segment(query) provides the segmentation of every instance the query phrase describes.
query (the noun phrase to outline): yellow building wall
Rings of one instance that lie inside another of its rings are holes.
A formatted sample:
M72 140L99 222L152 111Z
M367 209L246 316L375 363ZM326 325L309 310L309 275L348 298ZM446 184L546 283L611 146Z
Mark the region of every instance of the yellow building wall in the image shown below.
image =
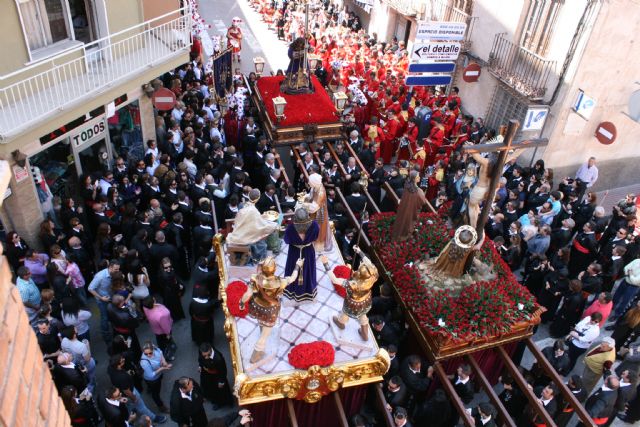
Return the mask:
M109 0L106 2L110 35L112 34L136 25L144 21L142 14L142 9L140 1L124 0Z
M627 103L631 94L640 88L637 83L640 64L640 4L631 0L611 0L603 5L574 77L560 95L558 105L554 112L555 123L549 136L551 142L544 154L545 163L551 168L576 168L590 156L595 156L600 165L601 187L608 181L614 186L640 181L640 173L636 167L640 151L637 144L640 139L640 123L633 121L627 114ZM580 89L596 100L596 107L588 121L571 110ZM594 137L598 124L604 121L613 122L617 129L617 139L612 145L603 145Z
M29 61L28 49L21 25L17 6L14 0L3 0L0 9L0 58L3 58L0 62L0 76L21 68ZM0 86L4 86L5 82L0 82Z

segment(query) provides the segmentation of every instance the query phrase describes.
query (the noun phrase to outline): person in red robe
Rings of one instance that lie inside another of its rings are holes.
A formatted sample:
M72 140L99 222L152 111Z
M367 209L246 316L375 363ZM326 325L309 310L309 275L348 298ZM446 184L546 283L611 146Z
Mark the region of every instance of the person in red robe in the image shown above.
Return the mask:
M416 142L418 134L419 129L416 124L417 120L414 118L408 120L407 126L399 145L397 152L397 165L402 160L409 160L413 158L413 153L417 152Z
M429 137L426 138L426 149L428 155L424 165L429 166L434 164L435 156L437 155L440 148L443 145L445 136L445 130L442 121L442 117L434 117L431 121L432 126Z
M400 125L394 114L393 110L387 110L387 116L388 120L383 130L386 137L379 148L379 157L382 157L385 164L390 164L396 147L398 134L400 127Z
M236 58L239 63L241 60L240 55L242 44L242 37L243 39L242 31L239 26L241 19L235 16L232 21L232 25L228 28L226 38L227 36L228 47L232 48L232 56Z
M455 86L451 89L449 96L447 98L447 103L451 102L452 101L456 101L458 109L459 108L461 107L461 99L459 96L459 88Z

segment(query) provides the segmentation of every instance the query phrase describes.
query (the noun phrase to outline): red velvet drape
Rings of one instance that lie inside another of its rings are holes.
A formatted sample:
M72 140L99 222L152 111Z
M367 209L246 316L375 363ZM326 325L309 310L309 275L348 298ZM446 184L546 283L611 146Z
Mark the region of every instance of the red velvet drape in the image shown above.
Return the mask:
M333 395L329 395L322 398L319 402L312 404L301 401L293 401L294 409L299 426L310 427L326 427L340 425ZM290 425L286 400L280 399L246 406L252 413L255 427L285 427ZM359 412L365 400L368 385L345 388L339 391L341 400L347 419Z

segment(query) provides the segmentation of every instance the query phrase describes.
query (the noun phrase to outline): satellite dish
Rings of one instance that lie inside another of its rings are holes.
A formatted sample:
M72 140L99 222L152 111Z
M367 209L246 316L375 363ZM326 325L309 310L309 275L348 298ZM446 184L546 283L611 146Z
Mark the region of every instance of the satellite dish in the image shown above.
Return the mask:
M628 105L629 112L629 116L635 121L640 122L640 89L631 94Z

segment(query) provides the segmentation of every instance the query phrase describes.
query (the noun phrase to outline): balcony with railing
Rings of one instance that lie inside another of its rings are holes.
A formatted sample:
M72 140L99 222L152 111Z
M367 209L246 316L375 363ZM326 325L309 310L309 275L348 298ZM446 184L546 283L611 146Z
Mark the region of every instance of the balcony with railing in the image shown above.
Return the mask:
M61 53L40 62L0 77L0 141L10 139L39 121L55 112L64 110L96 96L114 85L128 80L168 61L183 56L187 62L191 44L191 13L185 8L166 14L95 41Z
M495 35L493 46L489 58L489 68L492 74L519 93L532 100L542 100L546 92L549 79L554 75L556 68L556 61L548 60L506 39L504 33Z

